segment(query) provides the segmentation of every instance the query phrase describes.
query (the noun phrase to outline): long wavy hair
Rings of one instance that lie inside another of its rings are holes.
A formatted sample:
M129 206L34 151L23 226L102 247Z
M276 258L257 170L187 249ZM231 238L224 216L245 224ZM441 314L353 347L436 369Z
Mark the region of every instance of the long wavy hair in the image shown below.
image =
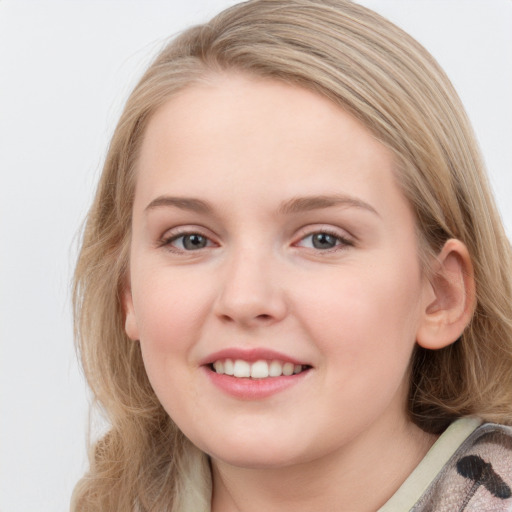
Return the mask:
M357 118L396 156L397 181L415 211L423 264L438 252L448 238L457 238L467 245L474 267L477 305L471 323L457 342L436 352L416 347L412 359L408 408L411 420L426 431L440 433L453 418L475 414L489 421L512 424L512 334L511 251L490 191L479 149L467 117L452 84L430 54L406 33L375 13L347 0L252 0L227 9L206 24L189 29L167 45L144 74L128 100L111 141L96 195L86 221L74 281L74 305L76 337L83 368L96 402L109 421L109 431L90 447L90 469L75 487L72 509L79 511L208 511L211 488L208 460L181 433L159 403L147 378L138 343L129 340L125 333L121 294L127 273L132 211L138 155L146 126L157 109L179 91L218 72L234 72L277 80L317 92Z

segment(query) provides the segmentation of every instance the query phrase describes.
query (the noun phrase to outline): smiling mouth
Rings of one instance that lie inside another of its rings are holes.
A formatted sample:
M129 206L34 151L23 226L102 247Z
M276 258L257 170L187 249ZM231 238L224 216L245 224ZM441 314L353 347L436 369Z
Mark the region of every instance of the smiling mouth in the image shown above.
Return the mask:
M240 359L231 359L227 358L218 360L209 365L210 369L214 372L220 375L226 375L241 378L264 379L296 375L312 368L308 365L295 364L290 362L284 362L277 360L259 360L252 362Z

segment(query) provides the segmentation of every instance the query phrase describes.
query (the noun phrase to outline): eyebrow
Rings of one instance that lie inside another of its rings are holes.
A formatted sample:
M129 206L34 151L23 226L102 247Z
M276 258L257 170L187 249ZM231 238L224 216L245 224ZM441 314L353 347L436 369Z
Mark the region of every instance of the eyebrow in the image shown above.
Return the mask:
M212 213L213 209L207 202L196 198L174 197L164 195L158 197L149 203L145 210L146 212L159 207L175 207L180 209L193 211L199 213Z
M297 197L286 201L280 206L279 211L282 214L290 214L338 206L353 207L366 210L378 216L380 216L376 210L369 204L357 198L348 195L338 194L333 195L326 195Z
M286 215L338 206L353 207L366 210L378 216L380 216L376 210L369 204L357 198L346 195L334 194L336 195L325 195L296 197L286 201L281 204L278 211L281 215ZM207 214L213 213L213 207L207 202L196 198L178 197L164 195L158 197L151 201L145 209L147 211L161 207L173 207L198 213Z

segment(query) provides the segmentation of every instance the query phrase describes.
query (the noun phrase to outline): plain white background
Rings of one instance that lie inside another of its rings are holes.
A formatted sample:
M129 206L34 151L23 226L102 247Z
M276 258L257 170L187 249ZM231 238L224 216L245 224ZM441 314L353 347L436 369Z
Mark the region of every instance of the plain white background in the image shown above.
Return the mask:
M205 20L235 0L166 0L56 1L0 0L0 464L0 512L54 512L67 510L73 485L86 468L87 390L75 358L72 337L69 284L76 252L77 232L91 199L110 136L125 99L148 62L166 38L188 26ZM377 10L410 32L431 51L448 73L462 97L477 133L509 236L512 232L512 111L512 0L365 0L360 2Z

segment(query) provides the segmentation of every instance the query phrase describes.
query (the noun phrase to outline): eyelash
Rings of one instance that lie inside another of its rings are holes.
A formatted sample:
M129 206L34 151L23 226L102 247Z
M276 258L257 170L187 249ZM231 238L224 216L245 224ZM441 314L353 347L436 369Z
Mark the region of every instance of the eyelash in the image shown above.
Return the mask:
M162 238L157 245L160 247L164 247L170 251L178 254L199 252L202 249L210 248L216 245L211 238L197 230L188 230L184 231L178 231ZM313 247L304 247L320 254L330 253L344 250L348 247L354 246L354 241L341 235L333 230L326 228L310 232L301 237L297 242L293 244L296 247L301 247L300 243L307 239L319 234L326 235L334 238L337 242L333 247L329 248L320 249ZM194 235L201 237L205 239L207 243L206 247L201 247L197 249L187 249L175 247L172 243L189 236Z
M354 246L354 242L350 239L341 235L333 230L327 228L323 228L309 233L301 238L295 245L300 247L299 243L307 239L315 236L320 234L325 235L332 237L337 241L336 245L331 248L324 249L312 248L307 248L313 250L319 253L330 253L339 251L344 250L348 247Z
M194 252L198 251L204 248L196 249L197 251L178 248L172 245L172 243L180 239L184 239L185 237L195 235L204 238L207 242L208 245L205 248L212 246L212 240L207 236L203 234L197 230L189 230L187 231L179 231L163 237L158 243L159 247L164 247L173 252L179 253Z

